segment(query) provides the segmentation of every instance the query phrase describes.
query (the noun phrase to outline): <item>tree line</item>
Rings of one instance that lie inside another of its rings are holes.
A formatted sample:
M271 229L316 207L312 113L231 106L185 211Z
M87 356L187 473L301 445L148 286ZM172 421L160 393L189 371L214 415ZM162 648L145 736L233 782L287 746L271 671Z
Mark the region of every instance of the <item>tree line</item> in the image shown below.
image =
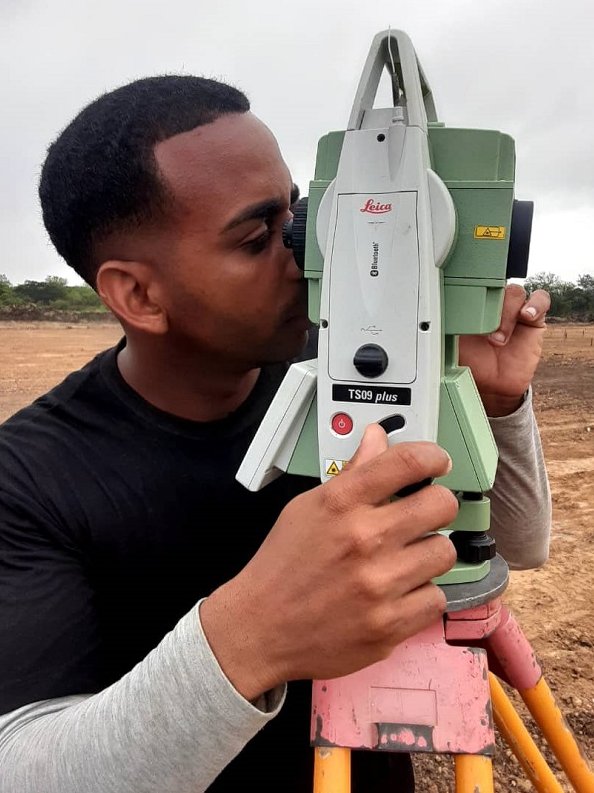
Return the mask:
M93 313L107 311L95 291L89 285L75 286L69 286L66 279L56 276L47 276L44 281L26 280L23 284L12 285L6 275L0 274L0 308L9 309L23 309L31 306L56 311L65 311L81 313Z
M27 280L23 283L13 286L5 275L0 274L0 308L16 308L34 306L58 311L62 310L81 313L107 311L92 288L86 285L78 286L69 286L66 279L55 276L47 276L44 281ZM551 294L551 306L550 315L570 320L594 322L594 276L587 274L579 276L576 283L565 281L553 273L542 272L526 279L524 286L529 292L539 289L546 289Z
M531 292L537 289L545 289L551 295L551 308L548 315L576 321L594 322L594 275L586 274L578 276L577 283L565 281L553 273L540 272L526 279L524 285L527 291Z

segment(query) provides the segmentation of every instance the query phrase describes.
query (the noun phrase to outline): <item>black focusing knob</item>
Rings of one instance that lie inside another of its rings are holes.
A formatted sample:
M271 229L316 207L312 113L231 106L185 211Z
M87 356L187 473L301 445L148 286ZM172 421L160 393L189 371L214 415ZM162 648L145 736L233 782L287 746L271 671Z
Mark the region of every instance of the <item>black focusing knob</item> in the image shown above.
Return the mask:
M355 367L360 374L369 378L374 378L379 376L384 373L388 365L388 356L385 350L378 345L372 344L367 344L360 347L356 352L353 361Z
M282 237L283 243L286 248L292 249L294 258L298 267L303 271L305 262L306 232L308 197L303 197L292 208L293 217L284 223L282 230Z

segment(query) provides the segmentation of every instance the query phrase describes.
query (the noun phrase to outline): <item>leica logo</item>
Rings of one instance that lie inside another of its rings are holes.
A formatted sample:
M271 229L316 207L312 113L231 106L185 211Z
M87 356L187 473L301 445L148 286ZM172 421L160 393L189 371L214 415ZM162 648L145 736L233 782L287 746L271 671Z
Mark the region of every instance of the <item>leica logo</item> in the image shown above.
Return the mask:
M372 198L368 198L364 206L359 211L364 212L375 214L381 214L386 213L392 211L392 203L383 204L378 202L374 202Z

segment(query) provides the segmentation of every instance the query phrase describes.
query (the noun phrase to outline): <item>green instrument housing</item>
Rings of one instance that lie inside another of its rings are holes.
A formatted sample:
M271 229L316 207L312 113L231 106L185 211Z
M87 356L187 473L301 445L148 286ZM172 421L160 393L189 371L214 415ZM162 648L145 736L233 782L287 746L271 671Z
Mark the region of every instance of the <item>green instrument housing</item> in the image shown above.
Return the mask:
M471 371L458 365L458 336L468 334L488 334L499 326L505 287L510 231L514 198L515 148L511 137L498 131L447 128L441 122L429 122L428 131L431 166L448 188L454 203L457 221L456 237L442 270L442 372L437 442L449 452L453 462L452 472L438 481L457 493L483 493L492 487L497 465L497 449ZM305 277L309 280L309 318L317 325L320 321L320 294L324 260L317 243L316 220L322 197L337 173L345 131L334 131L319 140L314 178L310 183L306 233ZM319 477L317 456L311 453L312 446L317 444L317 413L314 399L288 469L292 473ZM489 524L489 500L468 501L460 497L460 512L452 529L467 531L487 531ZM466 564L459 562L452 571L438 579L438 583L455 583L480 580L488 573L490 563Z

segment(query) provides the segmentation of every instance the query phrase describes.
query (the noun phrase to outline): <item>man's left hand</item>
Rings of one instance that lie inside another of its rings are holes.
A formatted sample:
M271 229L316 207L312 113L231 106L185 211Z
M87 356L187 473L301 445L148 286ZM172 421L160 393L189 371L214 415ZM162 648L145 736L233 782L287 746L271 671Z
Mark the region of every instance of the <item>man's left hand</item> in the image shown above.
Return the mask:
M541 356L546 314L550 306L550 296L545 290L537 290L528 296L522 286L514 284L506 287L500 325L498 329L489 335L460 336L460 364L470 366L488 416L492 417L509 415L521 405L524 394L531 383Z

